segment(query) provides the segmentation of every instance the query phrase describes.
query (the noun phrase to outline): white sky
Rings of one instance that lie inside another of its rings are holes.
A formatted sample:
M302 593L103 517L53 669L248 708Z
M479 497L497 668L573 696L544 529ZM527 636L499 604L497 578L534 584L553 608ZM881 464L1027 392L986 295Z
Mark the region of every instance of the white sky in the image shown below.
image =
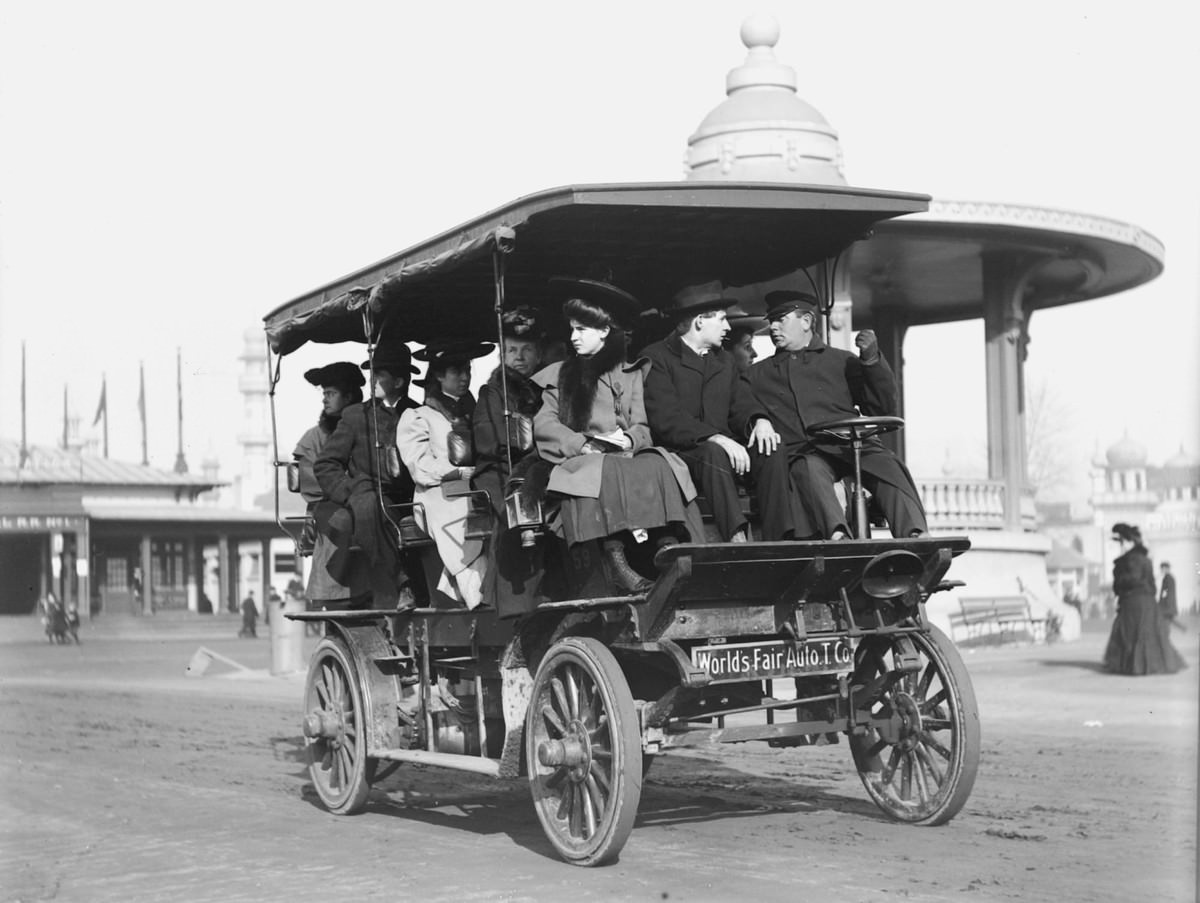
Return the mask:
M184 350L185 450L192 469L216 452L227 477L236 473L241 409L236 379L243 334L279 303L525 193L568 183L680 179L687 137L724 95L724 74L744 60L739 25L751 12L775 12L783 28L776 56L797 71L800 93L839 133L852 185L1079 210L1137 224L1167 245L1167 273L1135 292L1034 315L1028 373L1059 398L1081 476L1094 446L1107 447L1127 428L1159 463L1179 448L1200 452L1196 355L1200 290L1200 144L1195 97L1200 65L1186 5L1172 2L843 3L639 2L571 3L29 2L0 1L0 437L20 436L20 344L27 342L30 442L52 444L60 437L63 384L87 431L107 372L112 457L138 461L137 361L146 361L151 463L170 468L175 458L175 352ZM910 462L917 474L937 474L947 456L964 464L982 457L985 416L982 323L914 330L906 343ZM337 357L328 347L284 361L292 402L280 414L284 450L317 414L318 397L299 381L302 369Z

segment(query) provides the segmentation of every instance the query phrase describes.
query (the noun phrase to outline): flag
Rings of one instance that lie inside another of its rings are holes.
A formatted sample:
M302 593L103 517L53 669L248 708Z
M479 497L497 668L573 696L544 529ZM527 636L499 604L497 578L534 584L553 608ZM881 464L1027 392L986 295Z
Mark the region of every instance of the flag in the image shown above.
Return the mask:
M106 389L106 377L102 377L102 388L92 427L99 423L102 417L106 415L107 410Z

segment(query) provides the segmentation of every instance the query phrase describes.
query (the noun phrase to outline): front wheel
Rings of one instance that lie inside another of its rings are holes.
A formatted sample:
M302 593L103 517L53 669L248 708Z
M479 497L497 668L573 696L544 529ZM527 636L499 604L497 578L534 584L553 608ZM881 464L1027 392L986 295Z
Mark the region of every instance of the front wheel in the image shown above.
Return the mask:
M326 638L319 643L310 662L306 685L303 730L311 780L322 803L334 814L347 815L359 813L366 805L377 760L367 758L367 727L369 714L365 711L363 694L358 682L357 671L344 643L335 638Z
M642 781L641 739L636 710L629 686L612 653L596 639L571 637L552 645L537 670L526 718L526 751L533 802L544 831L560 856L573 864L592 866L614 861L631 833L640 800Z
M921 825L938 825L947 822L962 809L974 785L980 753L980 729L978 709L970 678L954 644L938 628L930 626L928 635L865 639L856 650L853 683L869 696L872 725L862 733L849 736L852 755L868 794L884 812L896 820Z

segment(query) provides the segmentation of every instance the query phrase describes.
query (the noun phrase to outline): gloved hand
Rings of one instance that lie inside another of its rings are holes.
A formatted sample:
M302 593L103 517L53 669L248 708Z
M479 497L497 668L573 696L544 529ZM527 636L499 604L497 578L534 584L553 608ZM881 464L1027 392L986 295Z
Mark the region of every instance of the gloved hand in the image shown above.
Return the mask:
M879 360L880 356L878 341L874 331L870 329L864 329L857 334L855 343L859 351L860 358L864 364L874 364Z

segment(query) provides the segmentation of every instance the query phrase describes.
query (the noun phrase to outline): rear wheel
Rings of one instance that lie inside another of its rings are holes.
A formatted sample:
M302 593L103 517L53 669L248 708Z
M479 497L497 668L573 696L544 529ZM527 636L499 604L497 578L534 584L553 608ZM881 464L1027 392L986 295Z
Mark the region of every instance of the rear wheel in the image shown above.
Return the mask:
M538 669L526 718L526 750L533 801L545 833L561 857L574 864L592 866L615 860L630 834L636 816L642 785L641 739L634 702L626 680L610 650L592 638L566 638L551 647Z
M311 780L322 803L334 814L347 815L362 811L367 801L376 763L366 755L366 727L368 719L356 669L345 644L335 638L326 638L319 643L310 662L306 686L303 730Z
M931 625L928 635L866 639L856 649L853 683L873 699L870 708L875 725L849 739L856 766L869 795L882 810L895 820L922 825L944 824L960 811L973 789L980 753L980 730L978 709L969 675L953 643L939 630Z

